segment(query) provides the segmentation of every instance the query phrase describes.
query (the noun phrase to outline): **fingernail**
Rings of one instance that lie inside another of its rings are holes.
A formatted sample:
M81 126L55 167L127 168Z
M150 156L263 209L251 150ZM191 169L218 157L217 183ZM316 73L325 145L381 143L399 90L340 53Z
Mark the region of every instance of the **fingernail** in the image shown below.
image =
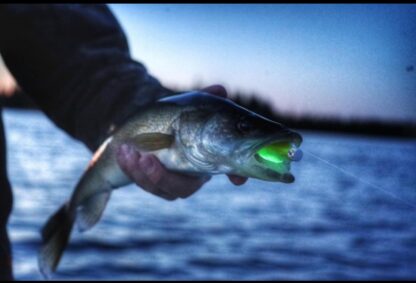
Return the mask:
M141 168L146 175L150 175L154 172L155 168L155 165L153 159L149 156L145 156L141 158L139 162Z

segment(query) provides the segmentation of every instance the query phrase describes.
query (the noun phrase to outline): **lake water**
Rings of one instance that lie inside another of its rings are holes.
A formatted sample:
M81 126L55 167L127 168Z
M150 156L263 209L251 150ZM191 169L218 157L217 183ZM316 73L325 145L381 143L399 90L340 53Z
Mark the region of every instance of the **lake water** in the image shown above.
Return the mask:
M416 209L397 199L401 199L416 206L416 141L306 132L300 131L304 138L303 148L335 164L365 181L359 181L305 153L302 161L293 165L295 184L270 183L252 179L242 187L233 186L225 176L216 176L197 193L188 199L169 202L157 198L132 185L115 191L100 223L85 233L74 232L54 278L59 279L339 279L416 279ZM15 197L14 208L9 227L13 246L15 275L17 279L42 279L37 266L37 253L40 242L39 231L47 219L70 195L91 156L86 148L57 128L41 113L34 111L5 110L3 114L7 133L9 174ZM370 182L382 187L383 191L363 183Z

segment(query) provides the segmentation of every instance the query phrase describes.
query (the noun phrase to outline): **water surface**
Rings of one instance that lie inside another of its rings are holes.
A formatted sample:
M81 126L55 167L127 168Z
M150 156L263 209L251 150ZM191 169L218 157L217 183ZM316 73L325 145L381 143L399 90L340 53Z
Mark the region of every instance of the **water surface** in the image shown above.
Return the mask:
M115 191L99 225L84 233L74 232L54 278L59 279L339 279L416 279L416 209L385 193L353 178L333 168L305 153L303 160L293 165L295 184L272 183L251 179L242 187L233 186L225 176L216 176L197 193L188 199L168 202L151 195L133 185ZM91 156L85 146L71 138L52 124L43 114L35 111L5 110L3 114L7 133L9 174L14 191L14 208L9 227L13 245L15 275L17 279L42 279L37 266L37 253L40 241L39 231L47 219L70 195ZM331 162L364 180L379 186L398 197L416 205L416 141L387 138L378 138L305 132L301 132L304 138L303 148Z

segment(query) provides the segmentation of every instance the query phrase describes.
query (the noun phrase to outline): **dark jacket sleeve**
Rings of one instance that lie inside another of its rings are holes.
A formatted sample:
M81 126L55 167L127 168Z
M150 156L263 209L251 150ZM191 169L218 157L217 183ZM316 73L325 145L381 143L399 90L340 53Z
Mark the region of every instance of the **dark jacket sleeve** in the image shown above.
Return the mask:
M103 5L20 5L0 5L0 51L6 64L17 80L19 85L58 126L74 137L84 142L91 150L95 150L109 134L110 129L116 127L130 115L162 96L173 94L173 92L163 87L156 79L149 75L144 66L131 58L126 38L119 24L107 6Z

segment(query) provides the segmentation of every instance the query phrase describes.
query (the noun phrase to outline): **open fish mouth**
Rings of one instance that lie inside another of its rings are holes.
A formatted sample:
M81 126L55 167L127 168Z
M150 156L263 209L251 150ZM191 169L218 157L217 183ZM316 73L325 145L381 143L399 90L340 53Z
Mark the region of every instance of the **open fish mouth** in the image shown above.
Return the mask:
M255 150L253 157L260 165L268 171L270 177L274 176L278 179L285 182L290 183L294 181L294 176L290 172L290 166L292 161L297 161L301 160L303 154L299 148L302 142L301 136L297 133L291 132L289 135L282 137L271 139L258 145Z

